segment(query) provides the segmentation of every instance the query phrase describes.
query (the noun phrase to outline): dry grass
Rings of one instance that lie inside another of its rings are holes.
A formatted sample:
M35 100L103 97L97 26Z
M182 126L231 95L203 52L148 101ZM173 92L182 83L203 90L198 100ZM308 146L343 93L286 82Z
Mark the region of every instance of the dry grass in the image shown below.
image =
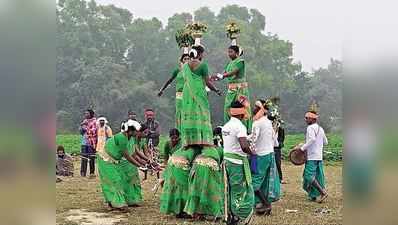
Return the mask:
M72 209L82 209L89 212L104 213L110 217L121 218L123 222L117 224L214 224L209 222L194 222L175 218L171 216L166 216L159 213L159 191L155 197L151 191L157 177L151 177L146 181L142 182L144 195L144 201L141 207L135 208L131 208L129 213L123 214L109 211L107 207L103 202L102 194L99 185L98 179L81 178L80 176L76 176L71 178L63 178L62 182L56 184L56 218L57 224L88 224L86 220L74 221L66 220L70 214ZM319 224L342 224L342 168L341 164L325 166L325 171L327 182L327 189L329 193L329 197L325 203L321 204L308 201L305 193L301 188L301 178L303 167L292 166L289 162L284 162L283 168L286 179L289 183L282 186L283 194L282 199L273 205L273 211L271 217L254 217L252 224L272 224L279 225L286 224L293 225L304 224L302 225ZM331 211L325 214L315 213L321 208L326 208ZM76 160L76 170L75 175L79 174L79 162ZM298 213L290 213L286 212L287 209L298 210ZM107 224L105 219L103 225Z

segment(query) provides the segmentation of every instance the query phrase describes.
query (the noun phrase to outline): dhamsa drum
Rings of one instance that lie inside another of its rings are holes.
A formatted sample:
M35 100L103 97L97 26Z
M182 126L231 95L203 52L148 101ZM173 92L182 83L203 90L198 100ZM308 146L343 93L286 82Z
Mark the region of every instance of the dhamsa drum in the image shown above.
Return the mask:
M302 143L301 143L297 145L290 151L289 156L289 160L295 165L303 165L306 161L306 152L301 150L300 151L300 147L304 144Z

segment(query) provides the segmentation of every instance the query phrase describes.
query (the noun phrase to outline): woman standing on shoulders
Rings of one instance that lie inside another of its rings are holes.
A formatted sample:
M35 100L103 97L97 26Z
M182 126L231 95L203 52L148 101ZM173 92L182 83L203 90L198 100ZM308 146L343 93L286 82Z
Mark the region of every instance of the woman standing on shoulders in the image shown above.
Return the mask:
M205 49L202 45L198 44L192 47L190 54L191 59L189 63L184 66L183 71L185 81L183 95L182 122L182 131L185 149L200 153L194 160L188 179L188 194L186 204L184 210L188 215L192 216L196 219L206 216L221 217L223 213L223 195L222 176L220 168L221 156L218 150L215 148L213 140L213 131L211 123L210 109L206 87L220 95L221 93L210 81L208 65L204 60L204 53Z
M228 122L230 118L229 112L231 103L235 101L241 102L245 107L248 117L243 120L242 122L248 130L249 132L251 131L252 123L250 104L248 84L246 78L246 72L245 74L246 67L244 59L241 56L243 55L243 51L241 47L237 45L237 38L240 32L240 30L237 24L233 22L227 25L227 35L231 40L231 44L228 49L228 56L231 60L225 67L223 74L218 73L218 74L212 76L212 80L218 80L227 79L228 83L227 90L227 94L225 98L224 109L224 123Z
M203 62L204 54L204 48L200 43L200 39L196 39L195 44L189 53L190 61L184 65L181 72L184 82L182 98L181 119L182 148L173 153L169 159L164 174L164 184L160 201L160 212L167 214L174 214L178 217L190 217L184 211L188 197L189 184L188 181L192 162L202 149L202 146L212 146L212 131L208 98L205 88L206 85L219 94L221 93L210 82L208 75L208 66L206 62Z
M172 73L172 77L166 82L160 90L158 94L159 97L163 95L164 90L172 83L175 78L176 80L176 98L175 105L176 103L175 120L175 125L178 130L181 131L181 115L182 99L184 83L183 73L181 72L184 65L190 61L189 52L189 47L193 44L193 40L189 33L188 29L181 29L176 34L176 40L179 47L182 48L183 52L181 56L179 61L179 65L174 69Z

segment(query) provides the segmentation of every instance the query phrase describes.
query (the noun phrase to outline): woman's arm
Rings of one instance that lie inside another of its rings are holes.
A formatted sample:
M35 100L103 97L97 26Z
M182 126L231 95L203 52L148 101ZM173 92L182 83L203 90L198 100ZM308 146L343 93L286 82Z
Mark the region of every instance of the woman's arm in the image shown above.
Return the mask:
M235 75L239 74L239 68L238 68L234 70L229 72L219 73L216 74L211 76L210 78L212 81L216 81L221 80L227 77L235 76Z
M238 74L239 72L239 68L236 68L235 70L228 72L224 72L223 75L224 79L226 77L234 76Z
M172 83L176 76L173 76L167 80L163 87L159 90L158 94L159 98L163 93L164 90Z
M211 81L211 79L208 75L205 79L205 82L206 84L210 89L211 90L217 93L217 95L221 96L222 94L220 90L215 87Z
M132 156L133 158L144 166L149 163L148 162L148 161L140 157L138 154L134 153Z
M149 158L140 150L136 150L134 153L134 155L136 155L142 159L148 162L149 160Z
M128 161L134 165L140 167L144 165L142 164L134 158L133 157L129 155L127 150L126 149L123 153L123 155Z

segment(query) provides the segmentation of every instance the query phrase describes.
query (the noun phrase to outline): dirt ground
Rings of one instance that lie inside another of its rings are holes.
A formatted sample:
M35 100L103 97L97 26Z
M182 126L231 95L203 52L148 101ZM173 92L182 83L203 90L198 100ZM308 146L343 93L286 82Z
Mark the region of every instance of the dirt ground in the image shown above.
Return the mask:
M148 180L142 182L144 201L139 208L130 208L129 213L121 213L110 211L104 203L103 198L99 184L98 176L92 179L79 177L80 164L77 158L75 164L75 177L68 178L62 177L62 182L56 184L56 223L68 225L102 225L155 224L222 224L222 222L217 223L205 221L192 221L185 219L177 219L172 216L163 215L159 213L159 203L160 189L155 195L151 190L156 182L156 176L148 176ZM303 167L292 166L290 162L284 161L283 166L284 176L289 183L282 186L282 199L273 204L273 208L272 215L268 217L264 216L255 216L251 224L300 225L321 225L342 224L343 207L342 190L342 168L341 164L335 165L329 165L325 167L325 172L329 196L325 203L321 204L308 201L305 193L301 188L301 184Z

